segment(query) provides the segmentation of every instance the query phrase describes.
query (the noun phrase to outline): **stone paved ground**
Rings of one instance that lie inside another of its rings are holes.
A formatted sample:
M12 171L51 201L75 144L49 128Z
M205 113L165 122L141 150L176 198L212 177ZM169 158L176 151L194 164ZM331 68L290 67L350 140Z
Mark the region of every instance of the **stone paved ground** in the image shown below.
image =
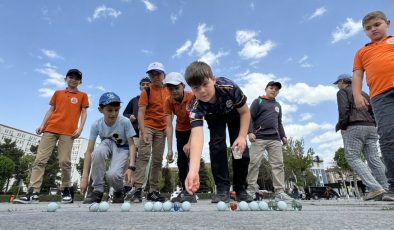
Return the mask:
M371 230L394 229L394 202L366 202L358 200L337 200L301 201L303 205L303 211L291 211L289 206L289 211L230 211L220 212L216 210L216 206L207 200L200 200L197 204L193 204L191 211L187 212L145 212L142 204L132 204L130 212L120 212L120 204L112 204L107 212L96 213L87 211L89 205L78 203L64 205L54 213L46 212L48 203L32 204L28 205L0 203L0 230L17 229L134 229L304 229L367 229Z

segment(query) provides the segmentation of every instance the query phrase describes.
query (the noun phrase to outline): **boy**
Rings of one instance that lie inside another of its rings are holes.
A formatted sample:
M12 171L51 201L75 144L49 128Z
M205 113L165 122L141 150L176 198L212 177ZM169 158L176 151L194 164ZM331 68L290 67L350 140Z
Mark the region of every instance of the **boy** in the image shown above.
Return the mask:
M114 92L106 92L99 98L99 110L104 116L92 124L90 134L88 145L85 155L81 185L80 185L82 193L85 193L89 179L89 173L91 173L93 192L91 202L101 202L104 190L104 175L106 175L109 185L114 188L113 198L112 203L123 203L124 199L123 188L123 176L124 168L130 158L130 163L124 175L128 183L132 183L133 177L133 173L135 170L135 147L133 139L135 132L129 120L122 116L118 116L121 102L119 97ZM110 167L106 173L105 160L111 159ZM101 138L101 143L95 148L97 136Z
M336 131L340 130L343 138L346 160L351 167L361 178L364 184L368 187L370 192L364 197L364 200L380 200L388 186L387 179L385 175L385 168L379 156L377 144L378 140L378 135L376 129L374 115L373 117L372 107L367 110L358 110L355 108L351 84L352 84L351 76L347 74L341 74L334 83L338 86L339 90L337 94L338 111L339 115L339 120L336 126ZM368 163L368 167L361 159L361 154L363 154ZM364 92L362 92L363 96L369 101L369 96Z
M374 113L378 129L379 139L383 161L386 167L386 174L390 187L383 197L384 201L394 201L394 109L394 64L393 60L394 54L394 37L387 35L387 30L390 26L390 22L386 17L384 13L380 11L369 12L363 19L362 23L365 33L372 41L357 51L354 58L353 71L353 91L355 104L358 109L368 110L368 100L362 96L362 84L364 72L366 73L368 86L370 90L371 103Z
M183 82L183 77L180 73L172 72L166 75L165 85L168 90L170 95L165 102L165 109L167 125L167 144L168 150L167 157L170 164L173 160L173 153L172 149L173 137L173 127L172 123L174 114L177 116L175 134L176 136L178 156L177 161L179 180L182 186L182 192L171 201L173 202L181 202L188 201L192 203L197 203L196 194L191 195L186 192L185 181L189 168L189 161L188 159L190 147L189 139L191 130L189 115L187 109L190 105L192 100L193 94L184 90L185 86Z
M39 193L42 182L46 164L49 159L57 142L58 144L58 152L59 164L61 171L61 179L62 203L73 203L74 193L71 180L71 153L74 139L79 137L83 129L87 115L86 109L89 105L87 94L78 90L78 85L82 83L82 73L77 69L71 69L66 73L65 81L67 85L67 89L55 91L50 101L50 107L46 114L40 127L35 130L38 135L44 133L39 144L36 157L33 166L27 195L15 201L23 203L39 203ZM79 127L78 127L78 120L80 120Z
M226 129L227 124L230 139L230 143L234 152L238 155L242 155L240 159L235 159L232 156L233 176L233 188L236 193L236 200L249 202L253 199L246 193L246 179L249 161L249 155L246 143L246 138L250 117L249 109L246 103L246 97L241 90L235 83L228 79L223 77L215 78L209 65L203 62L195 61L188 66L185 73L185 78L195 96L190 107L190 120L192 129L191 134L190 159L189 172L185 184L186 188L189 193L196 192L199 186L199 167L203 144L203 117L207 121L210 134L210 138L209 147L212 171L218 193L213 198L211 202L216 204L220 201L229 202L230 198L229 196L230 182L227 162Z
M287 145L287 140L282 122L282 114L281 105L275 99L278 94L282 86L280 82L271 81L266 85L265 92L265 96L261 96L254 100L250 107L251 119L249 127L248 136L251 143L250 158L250 162L248 172L248 192L251 194L255 194L258 190L257 182L259 169L265 150L268 152L268 159L271 166L274 191L275 193L275 200L292 200L292 198L284 192L285 188L284 167L283 161L282 144Z
M146 170L150 157L152 162L149 179L149 192L147 196L147 200L165 202L165 198L160 195L158 185L159 187L159 176L161 172L164 149L165 139L166 120L164 110L164 102L168 95L167 89L163 86L163 81L165 77L165 72L164 67L161 63L155 62L148 65L147 72L151 81L149 89L150 94L148 98L147 90L141 91L139 102L138 119L141 134L140 137L138 159L136 163L135 186L136 189L131 200L137 202L142 202L142 187L145 180Z

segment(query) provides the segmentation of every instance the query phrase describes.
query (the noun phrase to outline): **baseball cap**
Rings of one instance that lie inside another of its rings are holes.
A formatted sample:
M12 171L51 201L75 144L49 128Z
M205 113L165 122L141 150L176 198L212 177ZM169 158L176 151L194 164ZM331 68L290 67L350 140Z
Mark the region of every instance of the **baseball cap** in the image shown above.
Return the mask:
M81 71L80 71L77 69L71 69L67 72L66 76L74 75L80 78L81 79L82 79L82 75Z
M107 105L114 102L118 102L121 103L120 97L116 94L113 92L107 92L105 93L100 97L99 101L99 105Z
M184 79L182 75L183 74L181 74L177 72L171 72L166 75L166 79L164 80L164 84L178 85L182 83L184 84L183 79Z
M348 74L342 74L338 76L337 79L333 84L339 84L337 83L341 80L344 80L350 82L352 81L352 77Z
M155 71L165 73L164 67L162 63L156 62L154 62L150 64L149 65L147 69L146 73L149 73L151 71Z
M282 86L280 82L271 81L269 82L268 83L266 87L267 88L269 86L277 86L279 90L280 89L281 89Z

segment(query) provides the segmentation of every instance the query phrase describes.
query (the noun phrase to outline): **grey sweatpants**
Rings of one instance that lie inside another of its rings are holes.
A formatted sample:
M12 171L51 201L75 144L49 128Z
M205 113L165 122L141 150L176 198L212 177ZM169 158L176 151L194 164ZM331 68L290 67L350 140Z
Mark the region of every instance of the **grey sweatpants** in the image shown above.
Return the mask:
M91 169L92 186L94 191L104 192L104 176L106 175L109 186L113 187L115 191L121 191L123 188L123 176L125 165L128 163L129 153L128 149L118 148L114 141L107 139L101 142L95 149L92 154ZM110 167L106 173L105 163L107 159L111 159Z

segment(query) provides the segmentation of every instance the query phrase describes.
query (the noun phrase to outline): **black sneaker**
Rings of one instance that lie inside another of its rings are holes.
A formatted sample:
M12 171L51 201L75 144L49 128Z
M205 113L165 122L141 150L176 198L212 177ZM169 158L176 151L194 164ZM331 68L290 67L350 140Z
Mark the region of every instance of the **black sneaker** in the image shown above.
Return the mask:
M224 203L229 203L230 199L229 192L227 191L221 192L223 191L218 191L217 194L214 195L211 201L211 203L217 203L221 201L226 202Z
M118 191L113 193L112 203L124 203L124 195L123 191Z
M33 192L33 188L29 188L27 193L26 195L21 197L14 200L14 203L31 204L35 204L39 203L39 193L37 192Z
M60 203L73 203L74 197L74 188L72 187L66 187L62 192L62 202Z
M142 201L142 188L139 188L135 190L134 193L131 193L127 194L126 199L126 200L130 200L132 202L137 203L141 203Z
M196 194L190 195L187 191L183 191L179 193L177 197L173 197L175 198L171 199L171 202L177 202L181 203L185 201L187 201L191 203L197 203L197 201Z
M92 194L90 201L90 203L100 203L102 201L103 193L98 191L93 191Z
M237 202L244 201L248 202L248 203L253 201L254 200L252 196L249 195L246 191L247 190L239 190L241 191L237 191L236 194L236 200Z
M167 199L159 194L161 193L157 192L159 191L155 191L150 193L147 195L147 200L153 201L156 202L156 201L163 202Z

